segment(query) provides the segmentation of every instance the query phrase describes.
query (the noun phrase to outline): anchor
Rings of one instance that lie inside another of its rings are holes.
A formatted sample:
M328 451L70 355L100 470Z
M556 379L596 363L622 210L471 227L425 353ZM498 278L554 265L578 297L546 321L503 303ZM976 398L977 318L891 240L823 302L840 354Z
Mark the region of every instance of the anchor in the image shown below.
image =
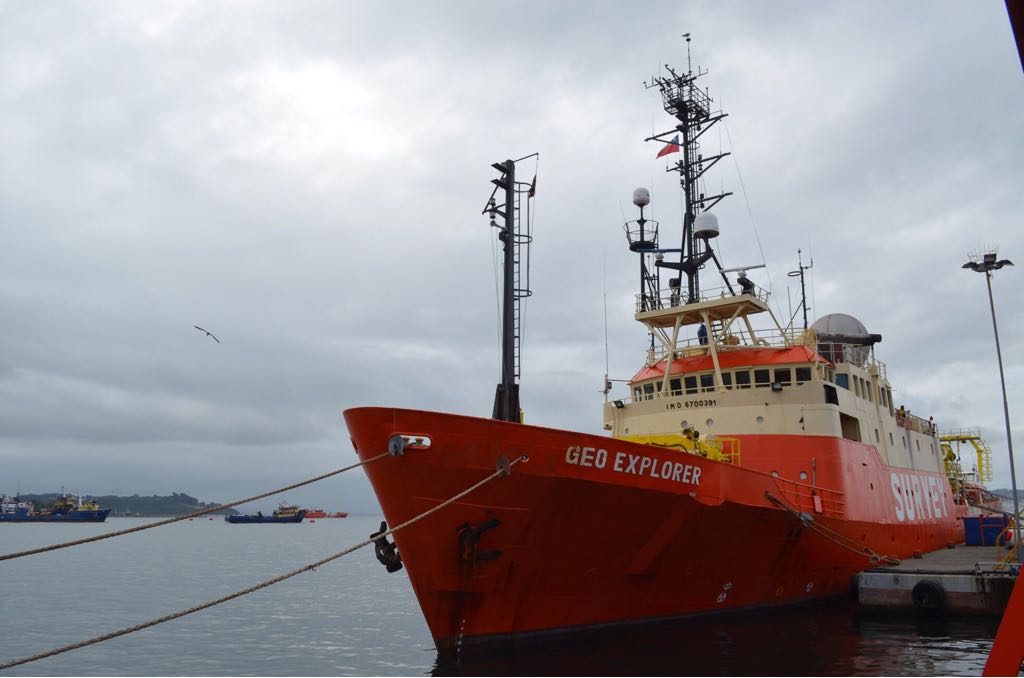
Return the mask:
M458 528L458 545L461 559L474 565L496 559L502 556L502 551L497 549L485 551L479 551L478 546L481 535L486 532L494 529L500 525L501 521L496 518L492 518L475 527L468 522Z
M386 521L382 521L378 531L370 535L374 545L375 554L379 562L386 567L388 573L393 573L403 568L401 557L394 542L389 542L385 534L387 530L387 525Z

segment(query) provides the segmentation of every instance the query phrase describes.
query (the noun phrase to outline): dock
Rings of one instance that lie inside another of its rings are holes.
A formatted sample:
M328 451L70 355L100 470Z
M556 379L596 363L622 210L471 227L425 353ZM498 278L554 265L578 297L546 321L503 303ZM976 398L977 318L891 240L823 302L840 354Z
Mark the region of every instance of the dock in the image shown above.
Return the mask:
M1017 577L1017 564L1011 561L1009 565L998 562L1006 550L999 551L994 546L971 546L959 545L904 560L899 566L870 569L857 575L857 594L860 607L877 610L914 611L935 615L954 614L1001 615L1005 609Z

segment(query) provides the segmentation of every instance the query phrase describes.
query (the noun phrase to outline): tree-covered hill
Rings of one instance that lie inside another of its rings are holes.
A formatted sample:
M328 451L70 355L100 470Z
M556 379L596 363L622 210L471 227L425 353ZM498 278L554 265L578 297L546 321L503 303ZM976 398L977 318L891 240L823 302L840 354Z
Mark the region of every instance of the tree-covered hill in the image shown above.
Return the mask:
M110 516L170 516L181 515L216 506L217 502L201 502L197 499L184 493L173 493L168 496L141 496L137 494L130 496L118 496L114 495L96 496L95 499L101 508L111 508ZM54 493L47 494L22 494L20 498L33 502L38 509L53 501L58 495ZM238 514L237 510L228 508L215 512L220 515L227 514Z

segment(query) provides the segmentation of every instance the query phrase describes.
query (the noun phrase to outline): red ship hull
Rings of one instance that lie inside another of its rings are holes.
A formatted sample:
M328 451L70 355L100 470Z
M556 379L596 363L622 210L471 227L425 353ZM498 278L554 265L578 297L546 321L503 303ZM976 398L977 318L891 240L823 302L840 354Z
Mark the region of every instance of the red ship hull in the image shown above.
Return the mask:
M361 460L381 454L393 434L430 437L429 449L409 448L400 456L382 458L364 466L390 526L412 519L493 473L500 457L528 459L458 502L396 533L394 537L438 650L447 651L469 644L586 627L798 603L849 592L853 574L873 565L872 553L901 558L962 541L962 530L946 479L938 474L887 468L872 446L824 437L743 436L744 465L736 466L668 449L592 435L455 415L385 408L359 408L344 412L352 439ZM464 526L479 527L495 518L501 524L481 533L474 554L501 551L492 561L469 554L457 535ZM802 468L813 468L813 480L794 482Z

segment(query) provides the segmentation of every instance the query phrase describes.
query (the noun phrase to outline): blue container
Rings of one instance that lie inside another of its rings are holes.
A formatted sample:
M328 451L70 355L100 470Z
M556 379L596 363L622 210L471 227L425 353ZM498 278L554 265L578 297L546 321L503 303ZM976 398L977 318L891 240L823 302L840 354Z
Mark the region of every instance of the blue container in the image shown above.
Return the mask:
M964 517L964 529L966 546L989 546L994 545L1008 525L1008 517L1000 515L972 517ZM1005 543L1004 539L1001 543Z

